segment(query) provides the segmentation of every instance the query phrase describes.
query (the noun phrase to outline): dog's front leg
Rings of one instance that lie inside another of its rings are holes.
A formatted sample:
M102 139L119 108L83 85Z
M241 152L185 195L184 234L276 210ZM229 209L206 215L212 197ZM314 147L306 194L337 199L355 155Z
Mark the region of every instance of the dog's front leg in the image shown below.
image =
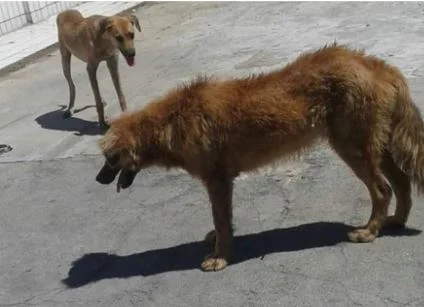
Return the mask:
M121 86L119 73L118 66L118 61L119 57L120 56L116 55L107 60L107 66L109 70L115 89L119 100L120 108L121 106L121 111L126 111L127 107L125 97L122 90Z
M91 63L87 64L87 70L89 77L95 100L96 108L97 110L99 123L102 128L106 128L108 127L108 123L106 121L104 114L104 108L103 101L101 97L97 80L97 69L99 64L100 63L96 62L95 63Z
M231 252L231 248L233 235L232 222L232 201L233 179L225 175L216 175L216 174L203 180L207 190L212 207L213 218L215 229L216 230L208 235L213 238L214 244L214 252L206 256L205 260L201 264L201 269L205 271L216 271L221 270L227 266Z

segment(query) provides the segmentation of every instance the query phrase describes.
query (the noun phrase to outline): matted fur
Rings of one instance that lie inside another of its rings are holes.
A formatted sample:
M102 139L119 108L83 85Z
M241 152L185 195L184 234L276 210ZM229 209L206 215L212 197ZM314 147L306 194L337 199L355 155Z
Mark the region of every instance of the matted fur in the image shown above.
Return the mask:
M232 212L231 208L233 180L240 172L253 170L297 153L313 144L314 140L327 139L330 145L364 183L370 192L373 208L371 216L366 225L349 233L350 240L358 242L371 242L383 226L402 226L406 223L411 206L411 182L415 183L421 191L424 187L424 125L417 107L412 102L406 81L399 70L374 57L346 47L333 44L313 52L305 53L283 68L275 71L238 79L222 80L200 77L188 84L179 86L151 102L142 110L123 115L112 122L110 128L98 144L108 161L96 179L104 184L113 181L118 171L122 169L117 186L128 187L139 170L152 165L183 168L191 175L201 180L206 187L212 206L215 231L207 236L215 242L214 252L202 262L201 268L206 271L222 269L227 265L233 233L231 225ZM388 207L393 190L396 195L397 202L395 216L388 217ZM109 174L108 179L102 177Z

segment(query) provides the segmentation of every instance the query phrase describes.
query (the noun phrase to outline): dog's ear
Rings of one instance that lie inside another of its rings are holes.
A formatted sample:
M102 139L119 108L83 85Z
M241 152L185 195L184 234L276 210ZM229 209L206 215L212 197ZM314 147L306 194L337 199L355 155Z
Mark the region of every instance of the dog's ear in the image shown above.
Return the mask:
M104 17L99 20L96 27L96 31L98 35L102 35L112 27L112 20L108 17Z
M141 32L141 29L138 18L134 15L127 15L126 17L132 24L132 25L136 27L139 32Z

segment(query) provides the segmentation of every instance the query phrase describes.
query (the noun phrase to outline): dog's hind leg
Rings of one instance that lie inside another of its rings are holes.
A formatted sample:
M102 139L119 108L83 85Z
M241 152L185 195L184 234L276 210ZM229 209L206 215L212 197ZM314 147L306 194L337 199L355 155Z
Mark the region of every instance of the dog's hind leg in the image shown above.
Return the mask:
M201 265L201 269L205 271L217 271L226 267L228 263L229 259L233 235L232 222L232 201L233 183L232 179L225 175L220 176L216 174L202 180L206 187L212 207L213 220L215 228L215 232L210 232L210 235L213 236L214 245L214 253L207 255Z
M115 55L107 60L107 66L109 70L115 89L118 97L121 110L122 111L126 111L127 107L126 101L122 89L120 81L120 79L118 67L118 59L119 59L118 55Z
M98 119L99 123L102 128L106 128L109 126L107 122L106 121L104 114L104 108L103 101L101 97L97 80L97 70L99 63L95 62L97 63L91 63L87 64L87 70L89 77L95 100L96 107L98 115Z
M72 116L74 107L75 99L75 86L72 79L71 72L71 53L60 43L60 47L61 59L62 63L63 73L67 81L69 89L69 103L67 108L64 114L63 115L64 118L68 118Z
M406 223L412 206L411 191L411 183L410 179L395 163L390 153L386 151L383 156L381 164L382 171L392 187L395 193L396 199L396 207L394 216L389 216L384 225L384 227L391 228L396 228L403 227Z
M366 150L371 147L367 146L356 146L353 148L348 145L345 146L333 146L340 157L347 163L357 176L360 179L364 182L371 196L372 204L372 213L366 226L362 228L359 228L348 233L349 239L354 242L370 242L375 239L387 219L388 209L392 194L392 190L385 180L380 167L380 157L376 150Z

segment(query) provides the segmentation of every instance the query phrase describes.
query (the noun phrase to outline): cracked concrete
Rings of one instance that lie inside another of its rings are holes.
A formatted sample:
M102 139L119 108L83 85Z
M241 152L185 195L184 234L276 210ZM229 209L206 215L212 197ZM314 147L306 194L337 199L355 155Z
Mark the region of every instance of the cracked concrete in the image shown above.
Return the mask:
M0 306L76 307L81 306L375 306L424 306L424 238L422 234L424 215L421 198L415 196L408 229L402 232L385 232L373 244L353 244L345 242L350 225L360 225L367 220L370 212L369 196L365 188L339 159L323 145L296 160L251 174L244 174L236 180L234 193L235 253L232 265L223 271L209 274L201 272L198 267L207 250L202 240L213 224L206 194L201 184L177 169L167 173L158 169L148 169L138 176L130 189L116 195L116 188L97 185L94 178L103 161L98 155L96 141L99 136L94 108L89 107L65 122L61 117L68 98L67 85L61 71L59 53L54 51L22 69L0 78L0 143L10 145L14 150L1 152L0 161L1 212L0 219ZM137 57L135 69L120 63L122 82L130 109L136 109L174 85L199 73L208 73L220 76L238 76L280 67L304 51L319 47L336 39L375 54L398 66L408 78L414 98L420 108L424 107L424 69L422 23L423 4L418 2L351 2L233 3L149 3L136 10L145 32L136 35ZM77 91L76 108L94 104L84 65L75 59L72 68ZM111 117L120 113L107 68L103 64L99 71L99 84L108 105L105 112Z

